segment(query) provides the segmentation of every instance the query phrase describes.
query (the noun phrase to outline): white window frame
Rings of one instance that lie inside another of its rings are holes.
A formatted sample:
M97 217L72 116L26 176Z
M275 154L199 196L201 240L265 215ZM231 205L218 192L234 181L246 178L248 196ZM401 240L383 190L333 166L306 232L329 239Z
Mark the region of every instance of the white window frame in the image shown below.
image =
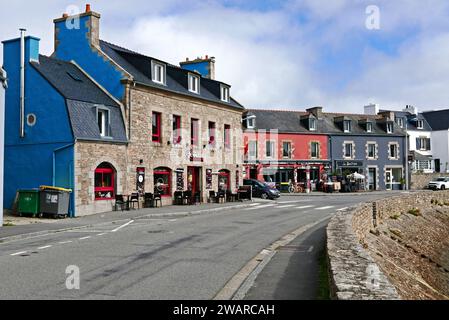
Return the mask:
M317 122L315 118L309 118L309 121L310 131L316 131L317 129Z
M397 143L389 143L388 148L389 160L399 160L400 157L399 152L399 144ZM392 146L396 147L394 148L395 154L392 154L391 152L391 148Z
M386 125L387 132L388 134L392 134L394 131L394 124L391 122L387 122Z
M373 123L371 122L367 122L366 125L366 129L367 133L372 133L373 131Z
M350 129L352 129L351 126L352 128L351 121L349 120L344 120L343 123L343 128L345 133L349 133L353 130ZM345 126L348 125L348 128Z
M230 102L230 88L229 86L221 85L220 88L220 92L221 100L224 102Z
M345 142L344 145L344 158L347 159L353 159L354 157L354 147L353 143L351 143ZM350 151L351 151L349 156L347 156L347 152L346 154L347 148L346 148L348 145L352 146L351 147Z
M249 159L253 160L257 159L258 147L258 145L257 140L250 140L248 143L248 155Z
M404 119L402 117L398 117L397 119L396 117L396 122L399 127L404 128Z
M377 144L375 143L368 143L367 146L367 159L374 160L376 159L377 149ZM374 146L373 155L374 156L370 156L370 146Z
M99 125L99 119L100 113L102 116L101 127L99 126L100 135L102 138L106 137L110 137L110 110L107 108L101 107L97 107L96 112L97 121L97 125Z
M312 159L319 159L320 157L320 143L315 141L312 141L310 146L311 150L310 155ZM315 156L313 155L314 151L316 154ZM316 146L316 150L315 150L314 149L314 146Z
M417 129L421 129L420 130L424 128L424 121L422 120L417 120Z
M159 84L166 85L166 66L165 64L154 61L151 62L152 74L152 81ZM157 76L157 75L161 77L160 81ZM162 73L156 71L159 71L162 70ZM160 68L162 69L157 69Z
M189 73L188 76L188 90L193 93L200 94L200 77L197 75L196 75Z
M293 155L292 148L292 142L290 141L282 141L282 157L285 159L292 159L292 153ZM288 152L288 156L284 156L284 151L285 151L284 147L286 143L287 144L290 146Z
M275 153L276 151L275 145L275 141L273 140L266 140L265 147L266 147L265 154L266 158L270 159L274 159L276 155ZM267 145L268 144L270 144L270 150L268 150ZM270 156L268 155L268 151L270 151Z
M249 118L247 118L247 128L250 129L254 129L255 127L255 118L253 117Z

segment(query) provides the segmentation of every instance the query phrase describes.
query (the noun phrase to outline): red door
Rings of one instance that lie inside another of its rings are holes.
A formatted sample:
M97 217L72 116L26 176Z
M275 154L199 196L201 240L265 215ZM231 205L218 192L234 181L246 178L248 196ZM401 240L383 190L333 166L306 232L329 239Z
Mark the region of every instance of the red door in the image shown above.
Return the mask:
M189 190L191 190L193 194L194 194L201 191L200 169L202 169L198 167L189 167L188 170L188 182Z

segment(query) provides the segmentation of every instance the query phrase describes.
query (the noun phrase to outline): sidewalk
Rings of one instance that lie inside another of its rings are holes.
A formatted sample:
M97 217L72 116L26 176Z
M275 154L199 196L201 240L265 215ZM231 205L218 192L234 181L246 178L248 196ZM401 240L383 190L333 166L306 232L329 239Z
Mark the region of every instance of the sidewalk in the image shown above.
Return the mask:
M316 191L309 193L281 193L282 196L288 196L309 197L316 197L321 196L319 197L328 196L356 196L377 195L385 195L398 194L414 192L415 191L409 190L411 191L398 191L394 190L396 191L376 191L354 192L350 192L346 193L340 192L328 193L317 191Z
M0 242L29 238L31 237L77 229L82 229L101 224L109 224L147 217L161 218L168 217L181 217L195 215L205 214L248 207L254 205L254 202L240 202L236 203L214 204L204 204L193 206L168 206L160 208L150 208L128 211L117 211L91 215L75 218L69 218L61 220L28 218L24 217L9 216L5 216L5 224L11 222L12 226L7 226L0 228Z

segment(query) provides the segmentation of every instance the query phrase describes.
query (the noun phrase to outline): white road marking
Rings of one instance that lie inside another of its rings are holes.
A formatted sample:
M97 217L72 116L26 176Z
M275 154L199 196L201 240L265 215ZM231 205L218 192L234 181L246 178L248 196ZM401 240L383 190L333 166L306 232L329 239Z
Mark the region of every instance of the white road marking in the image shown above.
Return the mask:
M327 206L323 207L317 208L314 210L326 210L334 208L336 206Z
M23 252L18 252L10 255L13 256L22 255L27 253L27 251L21 251Z
M308 253L312 253L314 249L314 246L311 246L308 251Z
M175 222L179 220L177 219L173 219L169 220L169 222Z
M257 210L270 207L275 206L275 204L266 204L268 205L264 205L250 208L244 209L244 211L248 211Z
M74 241L62 241L64 242L60 242L58 243L62 245L71 243Z
M111 231L112 232L116 232L128 226L134 222L134 220L132 220L127 223Z
M278 202L278 204L282 204L297 203L305 202L309 202L312 200L297 200L295 201L284 201Z
M348 209L348 207L343 208L336 210L338 211L344 211Z
M306 205L308 206L304 206L296 207L296 209L303 209L312 208L315 206L311 205Z
M38 248L38 250L42 250L47 249L52 247L52 245L46 245L48 246L43 246Z
M294 207L294 205L286 205L277 207L279 209L287 208Z
M87 237L80 238L79 240L86 240L91 238L91 236L87 236Z
M107 234L105 233L101 233L96 236L103 236Z

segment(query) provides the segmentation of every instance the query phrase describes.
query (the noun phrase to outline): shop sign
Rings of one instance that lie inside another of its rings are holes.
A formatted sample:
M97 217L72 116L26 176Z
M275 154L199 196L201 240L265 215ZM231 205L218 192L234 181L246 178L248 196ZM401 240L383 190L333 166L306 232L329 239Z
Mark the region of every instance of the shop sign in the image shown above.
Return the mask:
M184 189L184 169L177 169L176 172L176 185L177 191L183 191Z
M136 185L136 189L140 195L143 195L145 192L145 168L139 167L138 167L136 171L137 172Z
M338 167L363 167L363 161L337 161L336 163Z
M209 190L213 188L213 173L212 169L207 169L206 172L206 189Z

